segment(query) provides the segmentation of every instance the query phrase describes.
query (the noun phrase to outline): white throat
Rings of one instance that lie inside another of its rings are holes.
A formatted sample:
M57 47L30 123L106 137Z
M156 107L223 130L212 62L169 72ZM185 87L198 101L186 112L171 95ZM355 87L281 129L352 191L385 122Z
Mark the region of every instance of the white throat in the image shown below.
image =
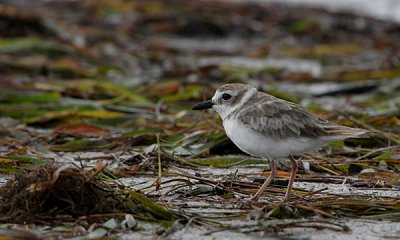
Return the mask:
M252 88L244 94L241 100L235 105L231 107L229 106L224 106L214 105L214 107L213 107L216 112L218 112L222 119L223 120L224 120L228 117L234 112L238 109L242 107L253 95L257 93L257 89L256 88Z

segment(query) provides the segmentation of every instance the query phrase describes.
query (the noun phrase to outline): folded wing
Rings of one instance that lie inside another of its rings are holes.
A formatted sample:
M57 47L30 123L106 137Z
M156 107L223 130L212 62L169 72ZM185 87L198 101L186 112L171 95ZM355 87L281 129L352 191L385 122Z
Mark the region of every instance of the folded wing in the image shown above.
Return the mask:
M275 139L281 139L293 137L318 138L322 137L323 138L342 139L350 137L356 137L367 132L365 130L340 126L321 119L312 112L293 103L269 96L265 94L259 93L253 106L244 108L237 112L237 118L243 123L249 126L253 129Z

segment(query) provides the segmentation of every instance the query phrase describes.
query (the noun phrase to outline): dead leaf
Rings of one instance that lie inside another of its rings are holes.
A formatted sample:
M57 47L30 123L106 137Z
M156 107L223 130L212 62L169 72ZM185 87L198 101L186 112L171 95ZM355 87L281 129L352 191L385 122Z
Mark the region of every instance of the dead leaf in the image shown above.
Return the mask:
M105 135L110 133L110 131L96 126L95 125L83 124L70 124L68 125L63 125L55 129L54 128L53 134L55 137L59 135L63 134L81 137L89 137L100 136Z
M359 179L366 181L370 181L371 182L376 183L379 181L389 185L398 185L400 182L400 174L396 173L388 172L365 172L359 174Z
M276 178L290 178L290 177L289 173L285 171L277 170L276 174ZM259 175L263 176L270 176L271 172L264 172Z

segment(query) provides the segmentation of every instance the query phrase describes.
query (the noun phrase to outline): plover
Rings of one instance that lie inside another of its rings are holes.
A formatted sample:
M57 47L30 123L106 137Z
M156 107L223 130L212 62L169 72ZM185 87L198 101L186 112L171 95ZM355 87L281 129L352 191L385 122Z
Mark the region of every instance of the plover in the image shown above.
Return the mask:
M298 165L293 156L307 152L316 150L333 141L349 138L360 137L367 133L366 130L341 126L320 118L310 111L294 103L280 99L263 92L258 91L255 87L244 84L234 83L224 85L217 89L211 100L199 103L192 107L193 110L200 110L212 108L219 114L222 119L224 128L227 135L237 147L247 154L264 159L270 162L271 170L271 174L257 192L251 199L257 201L270 183L276 175L276 166L275 161L284 158L289 158L291 165L290 177L284 200L288 201L298 167Z

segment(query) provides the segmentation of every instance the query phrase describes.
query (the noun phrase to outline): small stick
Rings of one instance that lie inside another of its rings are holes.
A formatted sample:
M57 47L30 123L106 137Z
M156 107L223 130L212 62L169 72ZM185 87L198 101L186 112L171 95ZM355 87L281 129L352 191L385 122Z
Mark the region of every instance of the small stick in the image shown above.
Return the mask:
M157 149L158 165L158 176L160 179L162 175L161 160L161 156L160 139L160 133L158 133L160 132L156 133L157 143Z
M306 210L313 211L315 213L328 217L332 218L336 218L336 217L328 213L321 210L316 209L309 206L308 206L301 204L295 204L294 206L298 208L301 208Z

